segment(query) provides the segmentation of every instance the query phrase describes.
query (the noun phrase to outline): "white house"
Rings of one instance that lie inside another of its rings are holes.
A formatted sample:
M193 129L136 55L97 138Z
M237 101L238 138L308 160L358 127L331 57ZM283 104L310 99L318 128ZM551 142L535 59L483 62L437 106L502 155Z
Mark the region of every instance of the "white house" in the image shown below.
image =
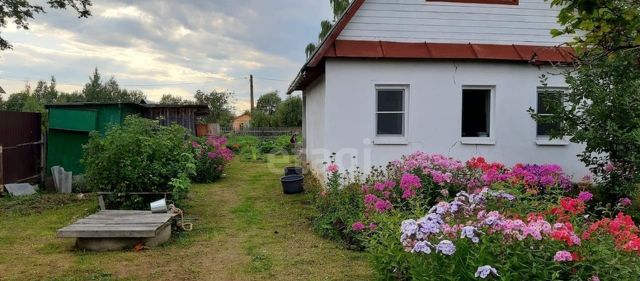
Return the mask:
M558 164L575 177L581 177L589 172L576 156L584 147L561 140L549 140L547 126L538 126L526 111L550 100L542 96L565 90L564 78L560 74L572 61L571 49L560 46L571 39L567 37L551 37L550 30L557 27L556 18L558 10L543 0L355 0L315 53L302 68L288 92L303 91L305 149L307 160L318 173L322 174L323 164L335 152L338 164L343 168L360 167L365 170L374 165L383 165L415 151L444 154L463 161L475 156L483 156L491 161L499 161L509 165L519 163ZM544 74L549 78L544 89L540 78Z

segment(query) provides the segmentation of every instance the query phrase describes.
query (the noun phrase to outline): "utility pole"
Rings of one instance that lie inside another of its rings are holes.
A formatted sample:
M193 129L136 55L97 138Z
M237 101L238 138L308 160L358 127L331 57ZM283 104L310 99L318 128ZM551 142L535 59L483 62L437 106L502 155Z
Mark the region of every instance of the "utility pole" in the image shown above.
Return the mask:
M254 108L254 88L253 79L253 75L250 75L250 100L251 104L250 109L251 114L253 114Z

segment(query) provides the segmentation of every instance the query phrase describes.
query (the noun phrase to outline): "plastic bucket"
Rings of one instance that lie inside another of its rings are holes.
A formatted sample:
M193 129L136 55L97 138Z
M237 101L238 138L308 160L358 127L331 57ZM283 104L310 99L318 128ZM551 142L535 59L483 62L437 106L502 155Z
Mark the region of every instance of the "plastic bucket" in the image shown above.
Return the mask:
M281 178L282 188L283 186L283 192L286 194L295 194L304 192L303 181L304 183L304 177L301 175L288 175L290 176L285 176Z
M303 175L303 168L301 167L286 167L284 170L284 174L285 176L294 175Z
M165 199L160 199L162 200L155 201L150 203L150 208L152 213L167 213L168 211L167 203Z

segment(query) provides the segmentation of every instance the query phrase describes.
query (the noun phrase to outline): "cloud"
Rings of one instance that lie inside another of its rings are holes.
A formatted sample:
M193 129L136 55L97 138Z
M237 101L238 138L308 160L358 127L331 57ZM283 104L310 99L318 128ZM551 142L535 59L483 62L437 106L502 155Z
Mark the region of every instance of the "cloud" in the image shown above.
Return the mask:
M52 10L37 16L27 31L10 26L2 31L2 36L14 44L15 49L0 53L0 85L9 92L16 92L24 86L24 80L35 81L53 76L67 89L80 90L96 66L105 77L114 76L125 88L142 90L153 100L167 93L184 97L192 97L196 90L228 89L236 92L237 108L248 108L249 89L247 77L252 74L256 75L255 87L257 96L272 90L285 91L290 81L304 62L304 46L317 38L320 20L330 17L328 0L307 1L291 0L247 0L243 1L229 0L204 1L198 0L175 1L171 0L142 1L122 0L94 1L93 16L87 19L78 19L73 11ZM258 76L277 79L262 79Z

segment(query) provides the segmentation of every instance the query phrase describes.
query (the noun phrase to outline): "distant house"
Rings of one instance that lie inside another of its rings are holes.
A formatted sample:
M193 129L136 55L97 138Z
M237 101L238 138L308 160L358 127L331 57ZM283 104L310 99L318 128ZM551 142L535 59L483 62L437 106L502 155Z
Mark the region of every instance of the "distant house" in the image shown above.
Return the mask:
M546 0L354 0L350 6L315 52L304 65L290 87L289 92L302 91L304 108L303 130L307 160L319 174L333 152L337 162L343 168L362 167L366 169L374 165L381 165L415 151L441 154L462 160L477 156L511 165L521 162L560 164L570 175L583 176L589 172L576 156L584 147L565 140L550 140L548 134L550 127L537 124L527 111L530 107L544 114L546 96L557 97L567 88L562 75L551 75L560 73L573 62L573 50L559 46L571 40L570 36L551 37L550 30L560 26L556 23L559 7L552 8ZM540 77L544 74L550 79L542 84Z
M245 113L235 118L234 119L232 123L232 128L234 132L242 131L244 129L249 127L250 126L251 118L251 114L247 112L245 112Z

